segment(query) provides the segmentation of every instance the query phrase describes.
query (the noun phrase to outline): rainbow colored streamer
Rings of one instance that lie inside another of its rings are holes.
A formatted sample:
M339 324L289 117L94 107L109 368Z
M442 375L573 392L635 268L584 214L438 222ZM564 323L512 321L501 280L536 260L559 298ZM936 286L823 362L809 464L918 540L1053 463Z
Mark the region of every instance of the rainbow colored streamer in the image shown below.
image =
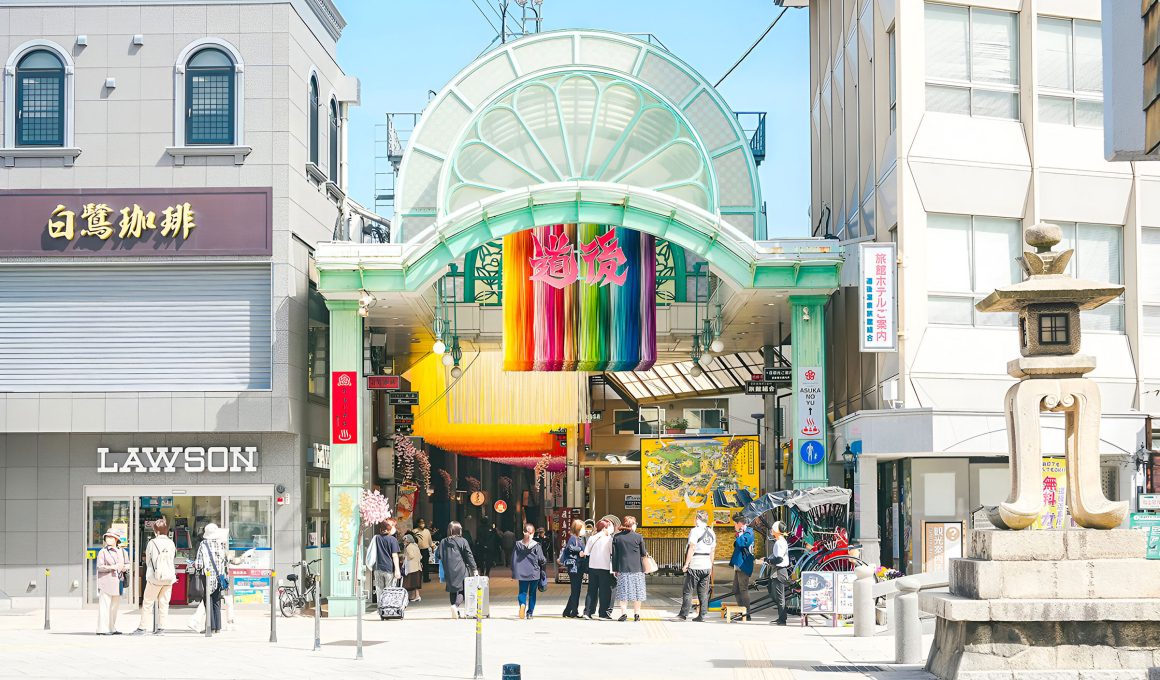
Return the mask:
M504 368L509 371L601 371L647 370L656 362L656 257L654 237L631 229L590 224L557 224L514 233L503 238ZM565 235L572 247L579 279L561 289L542 280L533 280L533 260L537 255L537 244L544 244ZM626 276L622 285L605 281L589 283L589 261L579 256L578 245L589 243L614 230L618 245L626 260L615 272Z

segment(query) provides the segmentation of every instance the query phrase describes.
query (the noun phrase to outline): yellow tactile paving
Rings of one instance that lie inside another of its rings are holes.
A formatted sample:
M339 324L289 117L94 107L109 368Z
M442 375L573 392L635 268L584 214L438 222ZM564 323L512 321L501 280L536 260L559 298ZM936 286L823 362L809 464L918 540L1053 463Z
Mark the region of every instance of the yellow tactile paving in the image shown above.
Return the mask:
M793 680L793 675L789 670L780 668L771 668L768 647L765 643L754 640L741 641L742 650L745 666L734 669L733 680Z

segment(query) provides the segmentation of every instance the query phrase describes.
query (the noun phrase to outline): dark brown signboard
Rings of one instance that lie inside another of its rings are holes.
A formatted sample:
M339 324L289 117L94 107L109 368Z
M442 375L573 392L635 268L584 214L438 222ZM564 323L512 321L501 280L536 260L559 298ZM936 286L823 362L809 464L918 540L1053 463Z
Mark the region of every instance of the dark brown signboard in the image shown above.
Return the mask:
M0 257L15 256L159 256L272 255L272 192L270 188L149 188L128 189L0 190Z

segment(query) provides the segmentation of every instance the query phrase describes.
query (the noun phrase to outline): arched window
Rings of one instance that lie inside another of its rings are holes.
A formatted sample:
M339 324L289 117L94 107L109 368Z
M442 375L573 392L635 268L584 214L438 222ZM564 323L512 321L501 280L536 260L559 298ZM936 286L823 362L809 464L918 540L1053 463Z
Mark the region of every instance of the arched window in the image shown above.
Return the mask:
M320 140L319 119L320 99L317 78L312 75L310 80L308 110L309 130L309 160L317 166L320 161Z
M330 180L336 184L339 184L339 138L338 107L336 99L332 98L330 102L329 111L329 174Z
M224 51L214 48L206 48L198 51L188 60L185 71L186 91L185 133L187 145L233 145L235 141L235 109L236 95L234 62Z
M65 67L60 58L50 50L33 50L21 58L16 67L16 95L15 128L16 146L65 146Z

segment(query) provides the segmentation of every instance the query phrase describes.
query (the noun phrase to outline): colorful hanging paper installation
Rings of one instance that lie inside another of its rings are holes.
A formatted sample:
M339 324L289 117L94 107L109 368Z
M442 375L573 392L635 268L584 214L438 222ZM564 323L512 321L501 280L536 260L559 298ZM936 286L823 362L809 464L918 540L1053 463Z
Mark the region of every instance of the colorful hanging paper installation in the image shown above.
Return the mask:
M538 227L503 237L504 369L510 371L605 371L648 370L656 361L656 257L654 236L621 227L609 227L593 224L562 224Z

